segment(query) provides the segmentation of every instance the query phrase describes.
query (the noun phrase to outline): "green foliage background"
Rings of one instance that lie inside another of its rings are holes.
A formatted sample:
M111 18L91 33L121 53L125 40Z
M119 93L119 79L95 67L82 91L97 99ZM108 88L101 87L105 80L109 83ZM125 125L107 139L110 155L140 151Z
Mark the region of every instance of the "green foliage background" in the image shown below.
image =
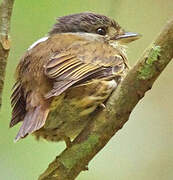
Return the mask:
M105 14L114 18L126 29L130 31L138 32L143 35L142 39L131 44L128 50L129 61L132 66L142 52L151 42L166 22L173 14L173 0L132 0L106 0L38 0L28 0L22 1L16 0L13 13L11 28L12 47L9 58L6 76L5 87L3 95L3 106L0 115L0 180L35 180L42 171L47 167L48 163L54 159L56 154L62 151L64 147L64 143L51 143L44 141L36 142L32 136L28 136L25 140L22 140L17 143L12 142L20 126L9 129L8 126L11 116L10 99L11 88L14 81L13 75L16 66L21 56L28 47L35 41L47 33L55 21L56 17L78 12L89 11ZM172 81L173 75L173 63L171 63L158 79L153 88L137 106L131 115L130 119L123 128L122 130L117 133L107 145L92 161L89 165L89 171L81 173L77 180L128 180L173 180L173 143L172 139L173 135L173 113L172 109L173 105L173 85Z

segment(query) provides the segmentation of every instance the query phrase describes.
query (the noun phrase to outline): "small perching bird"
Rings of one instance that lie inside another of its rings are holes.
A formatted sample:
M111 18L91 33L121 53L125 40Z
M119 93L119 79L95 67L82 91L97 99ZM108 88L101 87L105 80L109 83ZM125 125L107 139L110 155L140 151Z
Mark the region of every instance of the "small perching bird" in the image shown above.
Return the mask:
M98 106L102 105L110 95L127 72L128 68L126 53L126 44L141 37L138 34L125 32L114 20L105 16L93 13L79 13L58 18L57 22L47 36L34 43L25 53L16 69L16 82L13 88L13 92L11 96L12 112L12 119L10 123L11 128L19 122L23 122L15 139L16 141L32 133L38 138L42 137L48 140L55 141L65 140L68 145L69 139L77 136L85 126L89 115L95 111Z

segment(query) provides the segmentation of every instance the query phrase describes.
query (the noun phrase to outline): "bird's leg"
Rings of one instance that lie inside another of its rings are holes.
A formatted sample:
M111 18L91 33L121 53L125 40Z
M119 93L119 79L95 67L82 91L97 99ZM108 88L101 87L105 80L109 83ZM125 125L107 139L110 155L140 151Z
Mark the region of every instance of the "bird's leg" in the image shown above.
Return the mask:
M63 138L66 144L67 149L71 147L72 143L70 137L64 135L64 137Z

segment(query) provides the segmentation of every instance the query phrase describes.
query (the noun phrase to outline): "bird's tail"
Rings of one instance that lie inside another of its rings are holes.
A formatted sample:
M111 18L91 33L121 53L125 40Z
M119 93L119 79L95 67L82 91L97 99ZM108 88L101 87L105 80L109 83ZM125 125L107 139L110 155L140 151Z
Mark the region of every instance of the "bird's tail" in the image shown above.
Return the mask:
M19 131L15 139L15 142L22 138L23 138L29 134L30 134L44 126L46 120L49 112L49 109L48 108L44 108L40 106L38 106L29 110L30 111L26 112L23 122L22 126L21 126Z

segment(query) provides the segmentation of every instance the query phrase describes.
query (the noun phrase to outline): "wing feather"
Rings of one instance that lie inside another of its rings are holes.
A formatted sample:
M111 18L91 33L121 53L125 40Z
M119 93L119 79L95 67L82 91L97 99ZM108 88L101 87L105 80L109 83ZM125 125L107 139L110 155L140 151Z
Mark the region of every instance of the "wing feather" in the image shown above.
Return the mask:
M10 127L12 127L19 122L22 121L26 112L25 108L26 104L25 103L25 99L22 87L20 83L20 82L17 81L14 85L12 89L13 91L12 95L11 96L12 115L12 118L10 122Z
M23 138L29 134L30 134L35 131L39 129L44 125L48 115L49 110L47 109L42 108L41 106L38 106L34 108L29 110L26 114L21 127L20 128L20 129L15 139L15 141L17 141L22 138Z
M68 49L61 52L57 53L50 58L45 66L44 65L45 71L45 75L52 80L53 83L52 88L44 97L49 98L53 96L57 96L59 95L72 86L75 86L75 84L85 83L93 78L101 78L110 76L110 77L123 70L125 66L121 67L121 65L125 63L124 62L123 58L120 54L119 56L117 51L114 52L109 54L103 54L104 57L100 56L96 53L94 44L91 44L93 48L89 47L85 46L87 47L82 46L78 49L74 46L75 47L72 46ZM88 52L88 48L90 49L91 53L85 53ZM101 60L102 59L98 60L98 58L103 58L103 64ZM101 47L104 44L100 44ZM90 46L90 44L86 45ZM106 51L106 47L104 50ZM113 55L115 53L114 57ZM109 52L109 48L108 51Z
M69 54L60 53L60 54L53 56L46 65L46 68L51 68L61 64L62 63L69 60L70 59L76 56Z

